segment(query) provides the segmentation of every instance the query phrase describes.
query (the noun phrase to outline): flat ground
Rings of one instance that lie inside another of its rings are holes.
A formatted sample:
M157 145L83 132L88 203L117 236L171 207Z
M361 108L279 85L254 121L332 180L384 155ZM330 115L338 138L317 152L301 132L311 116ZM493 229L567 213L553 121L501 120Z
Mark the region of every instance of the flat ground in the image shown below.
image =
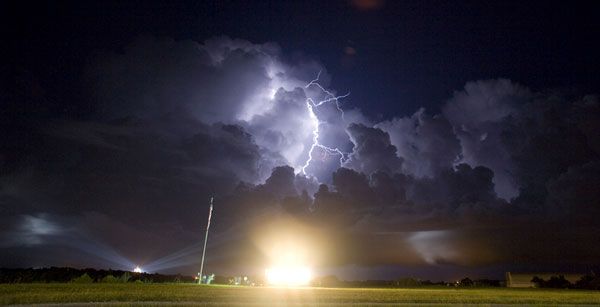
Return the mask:
M0 305L17 304L54 304L77 303L75 305L91 305L82 303L105 304L110 306L119 305L236 305L273 306L352 305L416 305L421 306L472 305L493 306L511 305L515 306L532 305L554 306L559 305L600 305L600 291L559 290L490 288L486 289L458 289L452 288L416 289L302 288L234 287L224 286L202 286L190 284L130 284L0 284Z

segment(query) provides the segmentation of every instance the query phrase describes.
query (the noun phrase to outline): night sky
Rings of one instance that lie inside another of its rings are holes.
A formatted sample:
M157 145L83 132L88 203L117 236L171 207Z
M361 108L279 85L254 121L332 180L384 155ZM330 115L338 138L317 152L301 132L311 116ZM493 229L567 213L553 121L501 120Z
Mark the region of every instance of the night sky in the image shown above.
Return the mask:
M198 271L210 196L215 196L215 211L207 253L207 270L220 274L257 273L284 250L294 249L322 275L333 274L349 279L416 277L440 280L467 276L501 278L506 270L580 272L600 269L600 135L599 62L600 6L597 2L507 1L203 1L174 2L133 1L2 3L4 35L0 90L0 267L62 266L131 269L139 264L150 272L194 274Z

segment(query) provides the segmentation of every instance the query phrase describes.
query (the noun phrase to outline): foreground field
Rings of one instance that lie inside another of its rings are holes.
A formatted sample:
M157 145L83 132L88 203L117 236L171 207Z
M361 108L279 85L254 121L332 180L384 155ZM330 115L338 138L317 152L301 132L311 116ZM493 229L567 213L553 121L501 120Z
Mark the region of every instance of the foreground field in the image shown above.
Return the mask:
M131 305L135 302L140 302L144 305L151 305L169 302L179 305L253 305L257 306L272 305L288 306L292 305L379 305L383 304L398 305L441 305L464 304L491 305L497 304L508 305L561 305L565 304L600 305L600 291L521 289L508 289L504 288L486 289L368 289L312 288L263 288L215 286L202 286L190 284L131 284L6 284L0 285L0 304L75 303L91 302L96 303L106 302L110 305Z

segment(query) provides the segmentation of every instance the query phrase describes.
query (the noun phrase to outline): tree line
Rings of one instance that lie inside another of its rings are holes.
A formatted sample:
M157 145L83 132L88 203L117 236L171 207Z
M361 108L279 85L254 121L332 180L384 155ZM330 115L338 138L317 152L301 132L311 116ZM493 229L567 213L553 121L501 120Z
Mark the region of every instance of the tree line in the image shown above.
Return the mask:
M52 267L48 268L24 268L14 269L0 268L0 283L97 283L124 283L128 282L149 283L169 283L176 282L191 283L196 281L192 276L139 273L121 270L99 270L90 268L80 269L65 267ZM438 286L471 287L500 287L505 285L503 281L487 279L480 279L472 280L467 277L454 282L422 280L410 277L393 280L380 280L348 281L340 280L335 276L325 276L313 279L312 285L323 287L375 287L398 288L410 288ZM531 281L536 287L543 288L578 289L600 290L600 274L590 273L583 276L573 284L562 275L552 276L546 280L536 276ZM215 284L232 284L232 277L216 276L213 282ZM263 283L257 278L251 278L258 285Z
M80 269L65 267L52 267L48 268L30 268L8 269L4 268L0 269L0 283L53 283L51 282L64 283L70 282L77 283L84 283L101 282L108 283L131 282L163 283L168 282L194 282L194 277L179 275L170 275L143 273L137 273L121 270L99 270L90 268Z
M372 287L377 288L409 288L432 287L499 287L505 285L501 280L481 279L472 280L468 277L454 282L423 280L411 277L405 277L394 280L374 280L348 281L340 280L335 276L332 275L314 279L312 283L313 286L330 287L343 287L366 288Z
M536 287L543 288L571 289L579 289L596 290L600 290L600 276L594 273L590 273L581 277L579 280L574 283L572 283L568 280L562 275L552 276L547 280L545 280L535 275L531 281Z

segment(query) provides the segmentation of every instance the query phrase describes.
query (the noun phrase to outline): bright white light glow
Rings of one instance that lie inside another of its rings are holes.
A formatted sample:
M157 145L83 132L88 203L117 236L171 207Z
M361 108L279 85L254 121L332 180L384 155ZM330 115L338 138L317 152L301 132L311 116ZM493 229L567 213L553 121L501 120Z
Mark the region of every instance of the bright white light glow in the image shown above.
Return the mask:
M136 266L133 271L135 273L143 273L142 267L141 269L139 266Z
M276 87L275 89L274 87L272 90L271 88L270 94L269 96L272 101L275 98L277 91Z
M309 284L312 278L312 273L309 267L301 266L277 266L265 270L267 284L275 286L304 286Z

